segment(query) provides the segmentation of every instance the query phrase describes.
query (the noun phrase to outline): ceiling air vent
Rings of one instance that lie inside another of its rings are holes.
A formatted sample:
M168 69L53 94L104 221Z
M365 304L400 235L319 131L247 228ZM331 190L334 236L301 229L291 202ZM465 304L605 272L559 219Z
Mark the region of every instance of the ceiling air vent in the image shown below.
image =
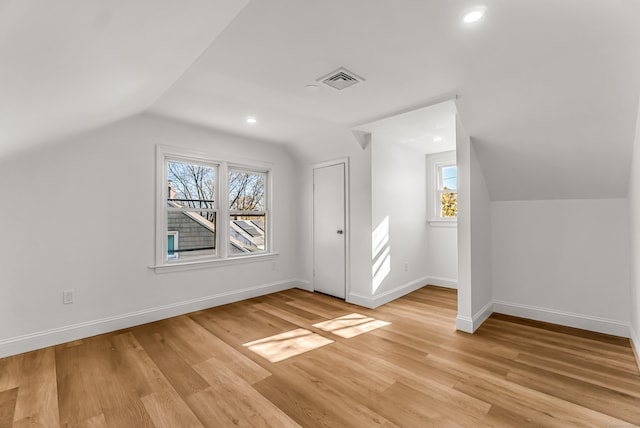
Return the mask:
M341 68L325 76L318 79L317 81L325 84L337 90L341 90L366 80L349 71L344 68Z

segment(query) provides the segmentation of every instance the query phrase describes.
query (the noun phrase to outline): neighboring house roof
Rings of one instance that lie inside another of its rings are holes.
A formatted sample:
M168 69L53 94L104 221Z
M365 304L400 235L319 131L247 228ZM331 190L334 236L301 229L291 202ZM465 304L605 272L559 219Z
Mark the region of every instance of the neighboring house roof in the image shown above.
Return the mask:
M196 212L194 211L182 211L182 215L183 214L195 222L196 222L202 226L215 233L215 228L212 222L211 222ZM184 206L174 201L168 201L168 205L175 208L181 208Z
M230 220L230 227L233 233L230 239L233 246L244 252L251 252L264 250L265 240L265 234L264 223L260 221L250 220Z
M242 252L252 252L264 250L265 240L265 229L263 221L238 219L229 221L231 231L230 238L230 243L233 247ZM215 233L215 225L210 221L201 215L194 211L180 211L181 214L202 226L211 232ZM177 202L169 200L168 205L175 208L181 208L184 206Z

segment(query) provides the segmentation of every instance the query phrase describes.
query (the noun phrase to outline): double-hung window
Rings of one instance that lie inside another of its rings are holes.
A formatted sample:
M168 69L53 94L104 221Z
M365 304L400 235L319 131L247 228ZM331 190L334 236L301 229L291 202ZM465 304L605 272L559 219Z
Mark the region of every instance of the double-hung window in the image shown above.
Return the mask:
M205 156L158 146L158 189L156 267L222 260L269 253L269 172L267 168L220 160L209 159Z

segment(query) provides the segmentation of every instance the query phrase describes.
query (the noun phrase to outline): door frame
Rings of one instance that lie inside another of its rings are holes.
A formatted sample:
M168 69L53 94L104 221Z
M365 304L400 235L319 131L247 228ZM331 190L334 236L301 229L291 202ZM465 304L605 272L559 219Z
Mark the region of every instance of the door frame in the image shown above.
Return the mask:
M314 232L315 226L315 210L314 171L320 168L344 164L344 186L345 234L345 255L344 259L345 265L345 302L350 302L350 238L351 234L350 211L350 179L349 157L343 157L313 164L310 171L312 188L311 190L312 200L312 207L311 211L312 223L312 235L311 239L312 243L312 279L311 283L313 291L315 291L315 254L316 250L315 245L315 236Z

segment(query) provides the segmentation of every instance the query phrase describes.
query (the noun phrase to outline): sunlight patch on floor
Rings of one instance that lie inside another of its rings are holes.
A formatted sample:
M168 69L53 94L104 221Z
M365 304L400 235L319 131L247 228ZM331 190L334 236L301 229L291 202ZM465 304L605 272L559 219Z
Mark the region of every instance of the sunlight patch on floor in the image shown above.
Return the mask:
M244 344L243 346L247 347L252 351L273 363L313 350L334 342L334 341L307 330L299 328L294 330Z
M324 331L330 332L344 338L351 338L356 336L391 324L391 323L385 321L379 320L359 314L355 313L326 321L312 325Z

